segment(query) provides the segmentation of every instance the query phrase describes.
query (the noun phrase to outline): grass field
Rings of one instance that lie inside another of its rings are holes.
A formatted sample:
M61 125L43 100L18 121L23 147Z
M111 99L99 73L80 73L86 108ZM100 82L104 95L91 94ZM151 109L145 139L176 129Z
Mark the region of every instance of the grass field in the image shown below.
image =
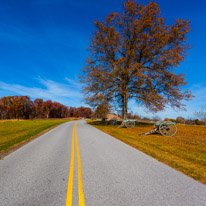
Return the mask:
M39 134L46 131L50 128L62 123L63 123L70 120L68 119L50 119L46 120L21 120L17 121L7 120L1 120L0 123L0 154L14 147L18 146L18 144L22 143Z
M170 166L201 182L206 185L206 126L181 125L177 125L178 130L177 134L173 137L165 137L158 134L144 136L138 135L149 131L153 129L153 125L149 124L144 124L138 123L133 129L121 128L117 128L117 126L104 126L101 122L95 121L88 121L88 123L105 132L126 143Z

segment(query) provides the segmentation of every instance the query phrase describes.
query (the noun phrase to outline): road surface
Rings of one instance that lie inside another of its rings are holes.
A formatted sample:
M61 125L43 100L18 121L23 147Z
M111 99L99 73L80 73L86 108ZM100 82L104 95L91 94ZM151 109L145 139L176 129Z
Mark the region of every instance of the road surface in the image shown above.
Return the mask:
M90 206L206 206L206 186L165 165L141 152L110 136L87 124L84 120L77 121L76 134L75 129L74 122L68 122L59 126L17 150L0 161L0 206L60 206L71 205Z

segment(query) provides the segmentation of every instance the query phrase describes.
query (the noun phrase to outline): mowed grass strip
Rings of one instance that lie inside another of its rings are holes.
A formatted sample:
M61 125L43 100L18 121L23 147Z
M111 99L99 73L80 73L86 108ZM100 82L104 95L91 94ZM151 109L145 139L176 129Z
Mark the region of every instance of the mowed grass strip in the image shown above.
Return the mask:
M23 143L28 140L37 135L48 130L48 129L58 125L65 122L70 121L67 119L50 119L46 120L29 120L9 121L0 121L0 154L5 152L21 143Z
M143 124L137 123L134 129L121 128L117 128L117 126L107 125L108 126L103 125L100 121L88 121L88 123L122 141L149 155L166 164L201 182L206 185L206 126L181 125L177 125L177 134L173 137L165 137L159 134L148 135L146 136L138 135L149 131L153 129L153 125L149 124Z

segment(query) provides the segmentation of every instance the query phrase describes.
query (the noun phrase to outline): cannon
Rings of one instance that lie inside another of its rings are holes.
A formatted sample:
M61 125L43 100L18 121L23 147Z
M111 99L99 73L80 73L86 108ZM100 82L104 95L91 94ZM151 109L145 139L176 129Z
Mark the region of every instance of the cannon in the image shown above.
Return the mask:
M128 119L130 120L123 120L121 124L118 128L125 127L130 128L134 128L135 126L135 124L136 120Z
M140 135L145 135L154 134L158 132L159 132L164 136L173 136L175 135L177 131L176 122L166 121L159 121L155 123L153 128L154 129L150 131L142 134Z

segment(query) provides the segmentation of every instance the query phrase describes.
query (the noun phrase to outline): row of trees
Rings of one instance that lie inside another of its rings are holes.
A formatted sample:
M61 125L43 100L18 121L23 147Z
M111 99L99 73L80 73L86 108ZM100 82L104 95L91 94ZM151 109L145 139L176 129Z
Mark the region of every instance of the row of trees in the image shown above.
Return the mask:
M33 101L27 96L6 96L8 97L4 97L0 98L0 119L21 119L42 118L56 118L77 117L83 117L87 118L91 117L92 113L92 112L91 108L85 107L78 107L80 108L70 107L66 106L58 102L53 102L50 100L45 101L42 99L36 99Z

